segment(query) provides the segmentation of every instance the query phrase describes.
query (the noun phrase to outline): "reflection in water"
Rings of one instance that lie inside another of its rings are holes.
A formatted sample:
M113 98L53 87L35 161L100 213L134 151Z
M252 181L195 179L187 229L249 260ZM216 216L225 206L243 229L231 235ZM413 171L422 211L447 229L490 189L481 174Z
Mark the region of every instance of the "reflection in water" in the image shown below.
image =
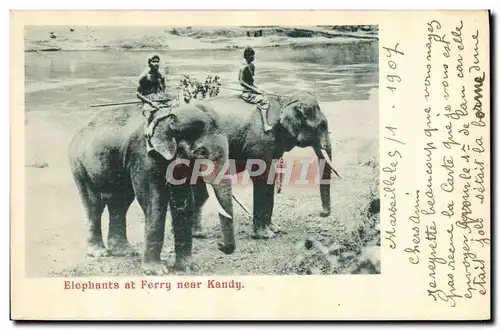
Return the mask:
M301 89L315 92L320 101L358 100L367 98L371 89L378 86L378 41L363 41L355 43L268 48L256 48L256 83L270 92L286 94ZM135 79L147 65L146 58L149 52L136 51L130 52L95 51L81 52L26 53L25 69L26 75L26 102L27 110L52 109L62 102L70 102L71 106L82 108L92 103L135 99ZM238 69L243 62L242 49L224 49L226 50L168 51L160 54L171 85L176 85L184 73L203 80L208 74L221 76L223 84L229 87L238 87L237 80Z

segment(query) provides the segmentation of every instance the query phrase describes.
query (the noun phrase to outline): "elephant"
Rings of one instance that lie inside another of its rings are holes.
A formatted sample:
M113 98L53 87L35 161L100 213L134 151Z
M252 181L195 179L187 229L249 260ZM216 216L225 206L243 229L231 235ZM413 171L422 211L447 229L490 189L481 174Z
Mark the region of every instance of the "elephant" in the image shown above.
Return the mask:
M148 140L145 135L145 121L138 106L132 106L106 109L99 112L86 124L76 131L69 145L68 153L71 171L88 219L87 256L118 256L139 254L130 246L126 231L126 214L135 197L145 215L145 238L143 258L141 267L146 275L160 275L169 273L166 264L161 261L160 256L163 245L167 209L170 204L174 240L175 259L174 268L188 273L199 269L192 257L192 240L194 193L199 180L192 184L193 162L200 159L224 162L228 159L228 141L220 129L220 119L209 105L187 104L164 111L160 109L153 117L154 128ZM220 207L219 212L223 242L219 244L219 249L227 255L235 251L231 181L224 179L217 182L201 179L206 190L206 182L211 184ZM101 228L101 217L106 206L109 214L108 250L104 245ZM174 177L182 183L176 184L167 179ZM176 167L182 160L186 160L185 165ZM153 148L146 147L149 140ZM167 173L170 165L174 170Z
M268 123L274 126L270 132L264 132L262 120L255 104L250 104L243 101L239 95L220 96L202 101L205 104L209 104L221 118L221 130L227 135L229 143L229 157L235 161L237 173L245 170L246 164L249 159L257 159L262 160L269 164L281 158L284 152L289 151L295 147L313 147L318 159L326 163L321 177L320 192L323 209L319 216L326 217L331 213L330 200L330 186L331 172L338 174L333 167L331 159L332 151L329 135L328 121L321 111L319 104L314 94L303 91L298 91L282 97L275 95L268 96L270 107L268 111ZM266 170L261 176L253 178L253 239L266 239L274 237L279 228L272 223L272 215L274 204L274 180L270 185L267 181L269 173L269 165ZM200 218L201 210L209 195L206 190L206 186L200 185L195 189L195 216L193 234L195 238L204 238L207 234L202 227Z

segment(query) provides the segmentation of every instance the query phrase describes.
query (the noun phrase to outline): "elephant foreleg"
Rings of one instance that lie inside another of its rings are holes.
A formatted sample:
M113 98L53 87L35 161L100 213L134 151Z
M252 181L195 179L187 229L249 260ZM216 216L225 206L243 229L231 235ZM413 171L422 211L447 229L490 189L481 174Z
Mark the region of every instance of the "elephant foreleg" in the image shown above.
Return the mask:
M253 188L254 201L253 210L253 217L254 233L252 237L256 239L266 239L275 237L274 231L270 230L272 213L274 204L274 183L268 185L267 180L259 179L254 181Z
M194 204L193 219L193 231L192 235L196 238L207 238L207 233L203 228L201 222L201 218L202 208L209 196L207 189L206 183L200 183L193 187Z
M170 203L174 233L175 249L175 268L184 272L196 271L199 268L192 262L193 222L193 213L194 201L191 187L187 185L170 186Z
M137 195L138 201L145 213L145 245L142 268L146 275L163 275L168 274L168 270L165 264L162 262L160 257L164 241L166 215L168 204L168 191L165 185L149 183L146 189L143 188Z

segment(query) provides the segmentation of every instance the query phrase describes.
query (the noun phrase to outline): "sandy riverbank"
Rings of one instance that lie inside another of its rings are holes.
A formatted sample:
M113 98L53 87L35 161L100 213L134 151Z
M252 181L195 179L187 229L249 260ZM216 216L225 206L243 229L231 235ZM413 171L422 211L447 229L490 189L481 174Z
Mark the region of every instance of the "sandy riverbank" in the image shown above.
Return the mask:
M200 29L196 28L134 27L93 27L83 26L47 27L27 27L25 37L25 51L66 51L89 50L120 50L124 51L145 50L192 50L242 48L248 46L257 47L304 46L308 45L321 44L364 42L378 39L378 32L377 27L367 26L339 27L334 26L326 27L295 28L273 27L243 27L221 28L208 28Z

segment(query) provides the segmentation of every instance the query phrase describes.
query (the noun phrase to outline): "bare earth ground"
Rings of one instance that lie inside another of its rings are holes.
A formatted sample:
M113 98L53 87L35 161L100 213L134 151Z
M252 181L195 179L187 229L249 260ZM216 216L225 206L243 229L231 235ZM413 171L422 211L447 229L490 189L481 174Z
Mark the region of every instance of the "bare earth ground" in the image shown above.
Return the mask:
M346 101L320 104L328 118L334 150L333 160L342 179L333 178L331 216L324 218L318 216L321 206L318 187L304 188L284 186L282 192L276 195L273 222L283 230L277 238L265 241L251 239L251 219L235 204L235 224L237 236L237 251L228 257L217 250L219 236L217 211L212 200L207 201L202 220L211 234L207 240L194 239L194 257L201 267L199 275L266 275L289 274L380 273L380 235L378 227L378 90L374 90L368 101ZM62 108L55 112L29 112L26 117L26 267L28 276L140 276L140 257L125 257L85 258L86 225L84 212L72 180L66 155L67 145L73 129L89 117L93 112ZM128 212L128 233L130 241L142 254L144 215L135 201ZM167 214L166 237L162 257L170 266L174 258L170 218ZM252 185L235 187L235 192L252 209ZM296 149L288 153L286 157L302 155L315 158L312 149ZM107 212L103 218L104 238L107 234Z

